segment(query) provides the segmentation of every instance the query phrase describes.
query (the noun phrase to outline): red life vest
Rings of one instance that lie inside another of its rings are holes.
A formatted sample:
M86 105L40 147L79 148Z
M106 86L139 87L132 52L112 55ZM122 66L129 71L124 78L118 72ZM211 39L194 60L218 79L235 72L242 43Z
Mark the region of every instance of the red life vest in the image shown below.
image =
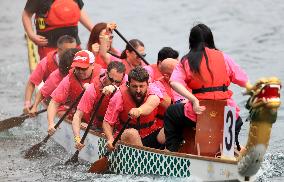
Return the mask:
M97 64L101 65L103 69L107 69L107 65L100 54L97 54L95 58Z
M47 66L45 72L45 76L44 74L43 81L45 82L49 75L58 68L58 62L57 64L56 59L54 59L57 52L57 50L56 50L49 52L46 57L47 61Z
M122 59L122 62L125 66L125 70L126 68L125 72L126 74L130 74L128 73L134 68L130 63L125 60L127 59Z
M141 137L142 138L146 137L147 136L158 129L163 127L163 123L160 119L159 121L156 117L158 108L156 108L148 115L140 117L140 121L138 124L138 120L134 119L136 120L132 119L129 123L128 128L135 128L138 130ZM120 87L121 95L122 93L123 107L123 111L119 113L119 119L123 126L127 120L129 111L133 108L137 108L136 104L129 93L128 88L128 87L124 85ZM144 102L147 100L148 96L146 96L144 100Z
M98 109L96 116L96 120L95 118L94 123L97 127L101 128L103 119L109 103L110 98L114 94L105 96L101 103L101 104ZM94 109L95 107L102 95L103 84L102 83L100 80L105 74L98 76L93 81L96 92L96 96L97 95L94 103L93 108ZM88 124L91 118L91 114L95 111L93 110L89 113L84 113L84 118Z
M94 67L92 73L91 77L87 79L83 80L78 80L74 73L74 69L71 69L69 73L69 80L70 84L69 91L69 100L72 104L73 103L83 90L83 85L86 83L90 83L94 82L95 78L96 80L98 76L99 78L99 74L100 72L101 66L97 64L94 64L93 67Z
M200 66L200 75L192 73L194 78L187 82L188 87L192 89L192 93L199 99L219 100L226 99L230 98L232 95L232 91L228 90L228 86L230 85L230 79L227 73L226 68L224 57L222 52L213 49L205 48L205 50L207 54L209 67L214 77L214 79L211 78L210 73L207 67L205 57L203 56Z
M150 65L153 70L154 75L153 76L153 80L158 80L161 76L162 78L162 75L159 69L158 68L157 64L152 64Z
M80 9L77 3L73 0L52 0L46 4L45 5L45 9L36 14L36 26L38 31L46 31L62 27L78 26L78 23L80 19Z

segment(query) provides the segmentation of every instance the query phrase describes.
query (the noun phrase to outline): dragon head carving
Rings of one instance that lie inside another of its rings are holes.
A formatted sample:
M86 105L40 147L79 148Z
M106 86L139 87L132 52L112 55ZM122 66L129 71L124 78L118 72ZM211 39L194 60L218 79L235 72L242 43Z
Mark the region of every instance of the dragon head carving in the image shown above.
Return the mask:
M281 103L280 100L280 95L281 83L279 79L275 77L272 77L268 78L263 78L257 81L254 86L251 87L247 89L247 94L251 95L246 105L246 108L250 110L250 120L255 121L264 120L264 118L267 122L268 120L273 123L276 121L277 113L278 108L279 108Z
M259 169L263 160L263 157L265 153L270 140L270 136L272 125L276 121L277 117L277 111L281 104L280 99L280 95L281 83L279 79L275 77L271 77L269 78L263 78L258 81L254 85L247 88L247 94L251 96L248 100L246 106L250 113L248 119L250 122L249 134L247 143L244 150L239 158L238 167L239 174L243 176L249 177L255 174Z

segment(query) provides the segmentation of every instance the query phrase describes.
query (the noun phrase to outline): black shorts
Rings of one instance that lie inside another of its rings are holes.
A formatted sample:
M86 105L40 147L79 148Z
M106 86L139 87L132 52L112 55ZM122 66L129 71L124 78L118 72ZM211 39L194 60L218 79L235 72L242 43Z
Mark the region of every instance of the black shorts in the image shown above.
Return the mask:
M144 146L157 149L162 149L164 148L164 144L160 144L157 139L157 137L161 129L159 129L153 132L149 135L142 139L142 142L143 146Z

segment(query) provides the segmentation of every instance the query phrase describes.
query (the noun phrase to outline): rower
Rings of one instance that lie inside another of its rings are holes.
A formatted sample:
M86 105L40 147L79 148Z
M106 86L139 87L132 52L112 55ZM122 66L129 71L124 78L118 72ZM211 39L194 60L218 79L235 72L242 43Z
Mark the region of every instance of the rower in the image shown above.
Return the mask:
M173 89L190 101L185 104L183 103L173 105L168 108L164 117L166 141L166 148L171 151L177 151L179 148L183 138L182 131L185 126L195 127L196 123L197 114L201 114L206 108L198 103L201 100L225 100L229 106L236 107L236 104L231 97L233 93L228 88L231 82L243 87L250 85L246 73L226 54L216 49L214 42L213 35L209 27L203 24L198 24L191 29L189 40L190 48L189 53L183 57L181 61L177 65L170 78L170 83ZM241 118L237 120L236 127L236 140L242 124ZM188 88L192 89L192 94L184 85L185 82Z
M177 51L170 47L163 47L158 53L157 63L145 66L143 67L148 71L149 75L149 81L152 82L158 79L163 76L161 72L161 64L165 59L169 58L178 59L179 54L178 51Z
M164 60L159 64L159 67L161 71L162 76L160 78L153 82L161 91L163 94L164 99L161 103L159 107L158 113L158 117L163 120L164 114L166 110L169 106L171 103L175 103L176 101L185 100L185 98L176 92L172 89L169 83L169 80L174 69L178 62L178 59L168 58Z
M127 75L130 71L132 69L138 66L146 66L145 64L137 54L133 50L130 45L132 45L141 56L144 57L146 56L145 52L145 48L143 42L137 39L133 39L129 41L129 44L127 44L125 50L121 53L121 57L122 61L126 68L126 73Z
M120 58L115 57L108 52L110 52L115 55L120 56L121 52L118 50L112 47L113 37L113 32L111 31L117 27L116 23L106 23L103 22L96 24L93 28L89 37L87 47L89 51L92 51L95 56L96 60L96 63L101 65L103 69L107 69L107 65L112 61L117 61L121 62Z
M131 117L130 123L127 125L127 129L122 133L121 140L128 143L139 146L145 146L155 148L161 148L164 142L163 127L163 122L156 118L158 106L163 99L163 95L159 89L152 84L148 84L149 75L145 69L139 66L130 71L128 78L128 85L122 85L118 91L114 95L110 100L109 105L106 112L103 123L103 130L107 138L107 146L110 151L114 149L112 143L114 139L113 133L115 125L117 127L117 131L119 131L128 119L128 117Z
M68 106L73 104L76 99L85 88L88 84L92 83L100 74L101 66L94 63L95 62L95 58L92 52L85 50L83 50L76 53L71 66L73 69L70 70L68 75L65 77L63 79L58 86L51 95L51 100L48 107L48 132L51 136L55 131L54 125L55 127L54 121L56 114L60 111L66 111ZM75 109L74 109L69 116L69 119L72 119ZM64 106L59 108L59 105Z
M58 69L57 69L51 73L47 79L44 84L37 93L36 96L35 101L32 108L29 113L32 115L34 115L37 111L38 106L42 100L49 101L51 93L55 90L64 77L67 76L75 55L81 49L75 48L70 48L72 49L67 49L67 50L63 52L62 56L59 57L59 65Z
M117 61L113 61L108 64L107 70L105 70L95 82L89 85L81 99L78 105L77 110L73 117L72 126L74 135L75 143L75 148L80 150L85 146L79 142L81 141L80 134L80 129L82 117L88 124L90 121L90 117L93 112L94 107L98 104L98 101L103 94L106 94L97 112L93 125L92 129L96 130L101 131L102 124L103 118L107 109L108 104L112 94L116 89L116 87L119 87L123 82L124 84L126 79L125 74L125 67L123 63Z
M75 48L76 46L76 42L75 38L72 37L67 35L64 35L59 38L57 42L57 50L49 52L46 57L43 58L38 64L35 70L32 72L26 85L25 94L25 99L24 110L23 108L24 113L30 113L32 95L35 89L35 86L39 86L42 81L45 82L48 77L52 72L58 68L59 57L61 56L64 51L70 48Z

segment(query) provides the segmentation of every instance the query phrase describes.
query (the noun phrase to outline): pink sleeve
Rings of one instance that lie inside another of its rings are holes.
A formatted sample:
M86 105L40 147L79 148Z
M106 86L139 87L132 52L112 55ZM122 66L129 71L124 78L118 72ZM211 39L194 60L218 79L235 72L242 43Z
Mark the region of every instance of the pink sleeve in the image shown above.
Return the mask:
M29 79L33 84L37 86L42 82L44 75L44 73L46 69L47 65L47 61L46 57L42 59L38 64L36 68L32 73L29 78Z
M63 104L66 103L69 93L69 88L70 84L69 79L69 75L67 75L60 83L56 89L52 92L51 96L52 98L55 102Z
M59 71L58 69L54 71L53 71L45 82L43 86L41 87L40 91L45 98L46 98L50 97L51 93L55 90L58 85L58 82L57 84L59 78L58 77Z
M181 64L181 60L176 66L170 78L170 82L175 81L173 82L178 82L185 86L186 86L186 81L185 83L186 78L186 74L182 63ZM184 65L187 66L187 64Z
M232 83L236 84L242 87L244 87L248 80L248 77L244 70L237 64L235 62L232 58L227 55L223 53L226 66L226 69Z
M187 99L178 93L173 89L172 90L173 98L173 102L182 101L182 100L186 100Z
M118 117L119 113L123 110L123 104L122 95L120 91L117 91L111 99L110 99L108 107L104 117L104 120L110 124L111 126L115 125L118 121Z
M115 61L122 62L122 60L121 59L111 55L110 58L111 61Z
M152 67L149 65L145 66L142 68L146 69L147 73L148 71L149 77L149 83L153 82L154 80L154 73Z
M149 90L148 94L151 95L155 95L159 97L161 101L163 98L163 94L161 90L155 85L157 84L151 83L150 82L148 89Z
M92 111L95 100L97 96L96 91L94 87L94 84L93 83L89 85L82 97L77 107L77 109L78 109L83 112L86 113L90 113Z
M164 86L160 81L157 80L153 82L152 85L154 85L158 88L159 88L163 95L164 94L165 95L166 94L166 90Z

